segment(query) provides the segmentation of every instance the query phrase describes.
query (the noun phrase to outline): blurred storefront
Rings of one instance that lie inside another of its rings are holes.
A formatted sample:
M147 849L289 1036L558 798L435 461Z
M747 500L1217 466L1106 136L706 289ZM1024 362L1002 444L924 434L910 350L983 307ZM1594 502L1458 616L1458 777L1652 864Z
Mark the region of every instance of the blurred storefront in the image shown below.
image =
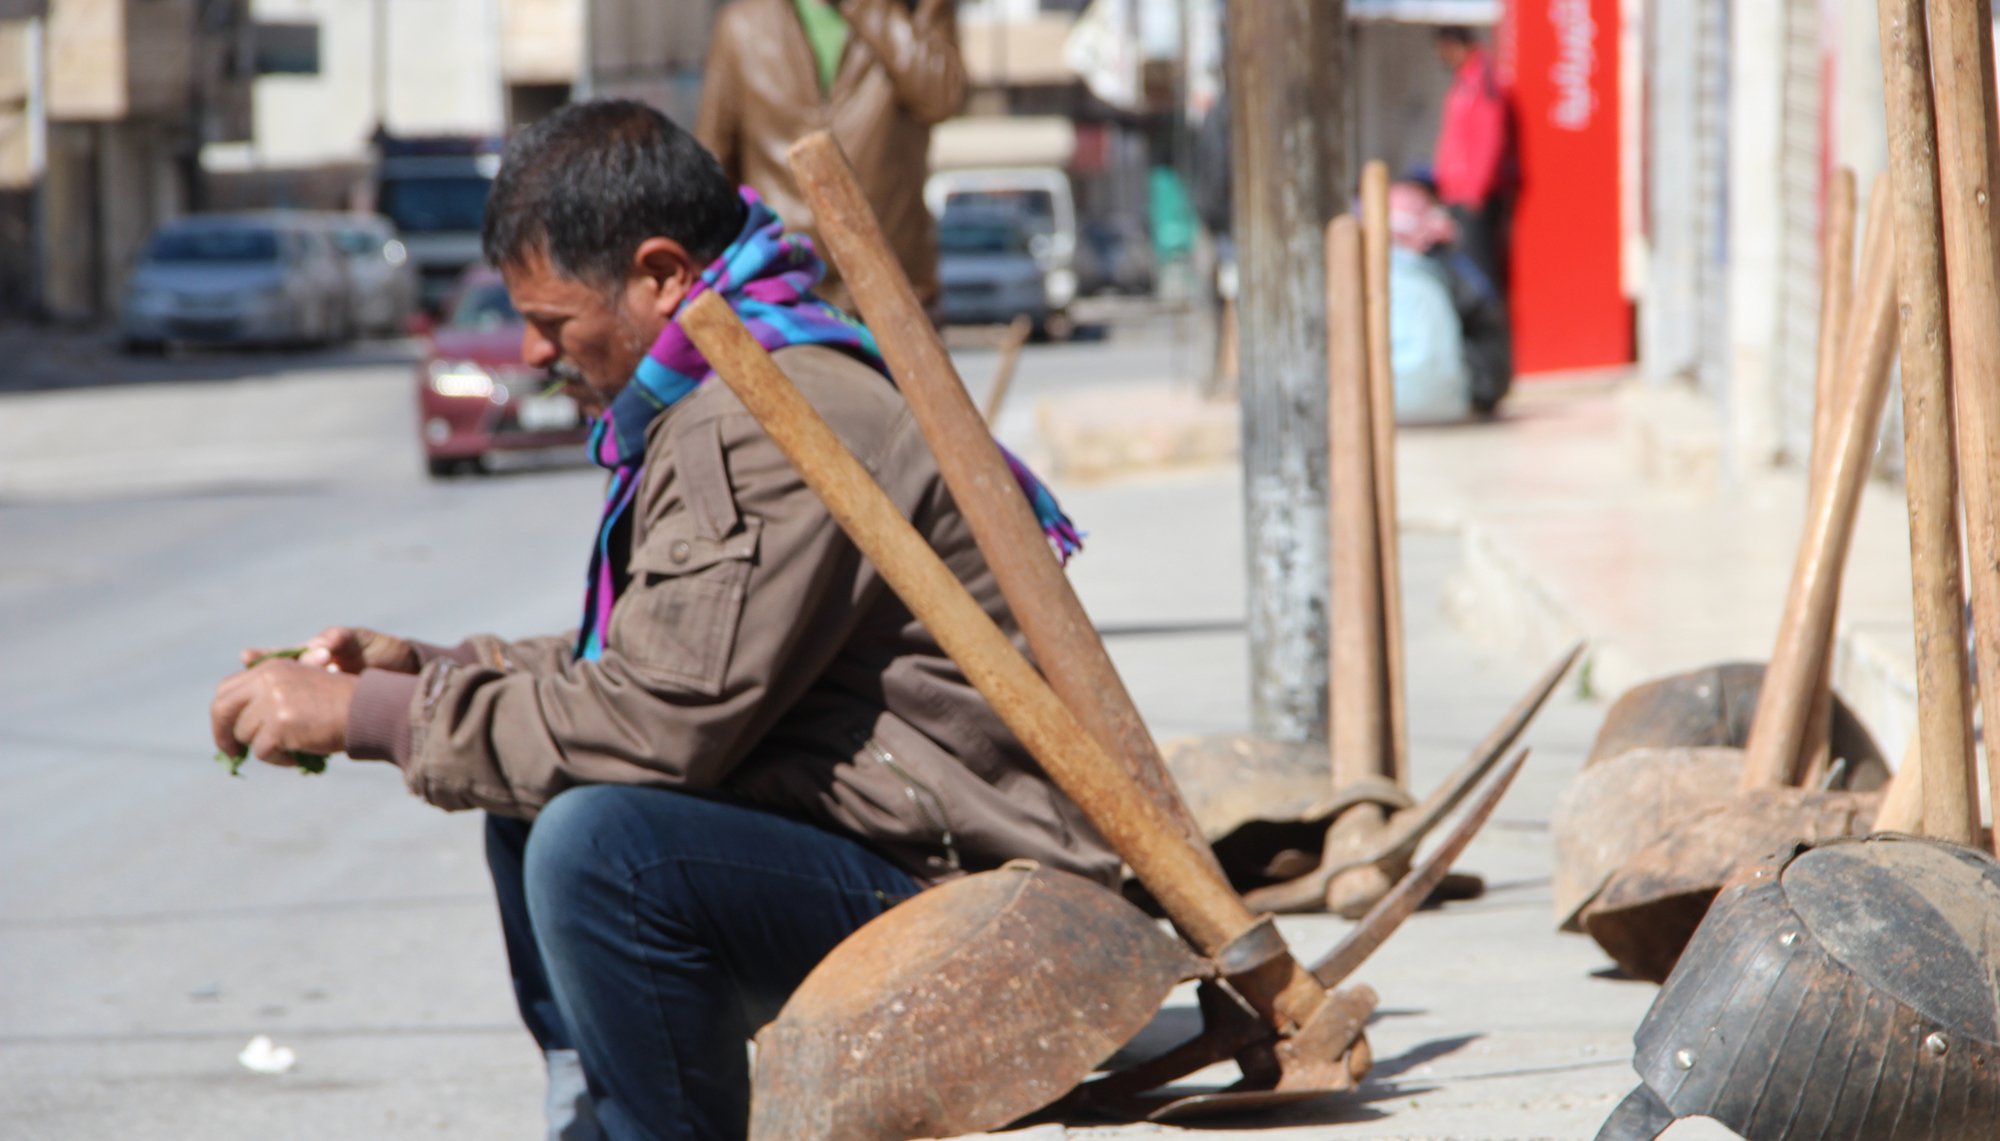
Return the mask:
M127 269L157 222L187 209L200 198L197 154L202 142L243 137L249 129L248 68L239 48L248 22L245 0L53 0L47 3L0 3L0 139L0 232L27 240L0 242L0 309L73 321L92 320L113 311Z
M1633 360L1633 306L1625 282L1620 61L1620 0L1514 0L1498 29L1496 57L1501 81L1511 94L1519 186L1514 216L1510 291L1516 369L1524 376L1624 364Z
M1634 189L1640 192L1628 265L1642 301L1638 328L1642 372L1652 383L1691 383L1717 412L1726 466L1736 473L1805 457L1811 441L1826 186L1836 166L1853 167L1864 213L1872 181L1886 163L1880 52L1875 7L1828 0L1625 0L1625 21L1635 43L1626 52L1642 71L1643 114ZM1900 406L1892 400L1882 438L1885 467L1900 465Z

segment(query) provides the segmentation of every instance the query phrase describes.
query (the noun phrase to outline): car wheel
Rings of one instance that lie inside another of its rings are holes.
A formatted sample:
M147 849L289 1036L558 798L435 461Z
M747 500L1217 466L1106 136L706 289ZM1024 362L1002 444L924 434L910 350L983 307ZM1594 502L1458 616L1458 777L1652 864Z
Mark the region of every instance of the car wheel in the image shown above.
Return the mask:
M475 476L485 474L488 469L483 456L452 458L426 458L427 469L431 477L441 479L455 478L461 476Z
M1076 329L1075 322L1066 311L1055 311L1044 315L1036 325L1033 331L1036 340L1059 343L1068 341L1073 337Z
M125 354L138 356L159 356L164 354L167 344L162 340L128 337L121 340L121 349Z

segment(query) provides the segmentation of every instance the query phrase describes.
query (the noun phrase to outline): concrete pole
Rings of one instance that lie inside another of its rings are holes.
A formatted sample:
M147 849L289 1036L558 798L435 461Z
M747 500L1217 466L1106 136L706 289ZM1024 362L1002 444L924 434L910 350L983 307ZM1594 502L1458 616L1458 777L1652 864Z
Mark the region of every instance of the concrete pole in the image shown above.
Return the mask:
M1727 7L1731 35L1728 104L1728 320L1731 373L1725 457L1730 477L1736 480L1766 469L1778 458L1782 443L1778 412L1778 361L1784 281L1783 240L1787 204L1778 156L1783 146L1787 16L1784 0L1737 0Z
M1324 738L1327 730L1328 487L1324 230L1329 219L1344 211L1350 187L1345 0L1236 0L1227 7L1235 235L1242 282L1238 306L1253 732L1292 741Z
M28 20L25 39L27 87L26 125L28 158L30 243L29 270L29 310L37 316L46 315L48 309L46 292L48 251L45 236L48 169L46 16Z

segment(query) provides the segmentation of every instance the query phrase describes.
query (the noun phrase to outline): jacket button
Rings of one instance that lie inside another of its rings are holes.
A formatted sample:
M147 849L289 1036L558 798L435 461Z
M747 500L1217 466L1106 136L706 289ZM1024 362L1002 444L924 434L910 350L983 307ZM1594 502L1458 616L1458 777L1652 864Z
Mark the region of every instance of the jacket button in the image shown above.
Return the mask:
M691 546L689 542L683 540L674 542L670 548L669 555L670 560L677 564L682 564L687 562L691 554Z

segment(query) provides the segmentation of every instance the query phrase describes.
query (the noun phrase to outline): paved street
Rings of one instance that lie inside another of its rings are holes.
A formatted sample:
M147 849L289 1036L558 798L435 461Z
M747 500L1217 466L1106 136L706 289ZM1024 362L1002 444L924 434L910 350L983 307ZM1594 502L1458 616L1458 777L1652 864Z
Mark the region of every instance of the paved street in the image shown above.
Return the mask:
M478 480L427 481L418 462L407 345L388 344L331 356L229 358L226 376L0 395L0 864L0 1138L538 1138L539 1060L515 1023L473 816L446 817L409 797L389 767L338 762L320 779L254 766L235 781L208 759L206 697L241 645L290 643L335 620L447 641L477 629L523 636L571 624L599 485L594 471L561 462ZM1605 977L1593 945L1549 932L1548 806L1575 768L1602 709L1565 691L1528 736L1537 756L1464 865L1490 879L1486 898L1419 916L1357 976L1381 991L1374 1078L1360 1096L1308 1107L1277 1137L1587 1138L1632 1079L1625 1060L1652 988ZM1058 489L1092 540L1073 575L1158 734L1241 731L1247 723L1240 496L1232 469L1213 467ZM1540 667L1479 654L1444 620L1442 600L1460 545L1446 532L1406 536L1415 781L1423 788L1453 765ZM1036 400L1079 385L1190 385L1198 353L1156 322L1095 343L1029 349L1000 434L1031 455ZM297 1050L298 1068L280 1077L250 1073L235 1056L258 1033ZM1346 925L1313 917L1285 924L1307 955L1331 945ZM994 366L990 351L960 354L976 395ZM1149 1128L1069 1129L1074 1135L1150 1135ZM1159 1033L1186 1026L1186 1009L1168 1010Z

